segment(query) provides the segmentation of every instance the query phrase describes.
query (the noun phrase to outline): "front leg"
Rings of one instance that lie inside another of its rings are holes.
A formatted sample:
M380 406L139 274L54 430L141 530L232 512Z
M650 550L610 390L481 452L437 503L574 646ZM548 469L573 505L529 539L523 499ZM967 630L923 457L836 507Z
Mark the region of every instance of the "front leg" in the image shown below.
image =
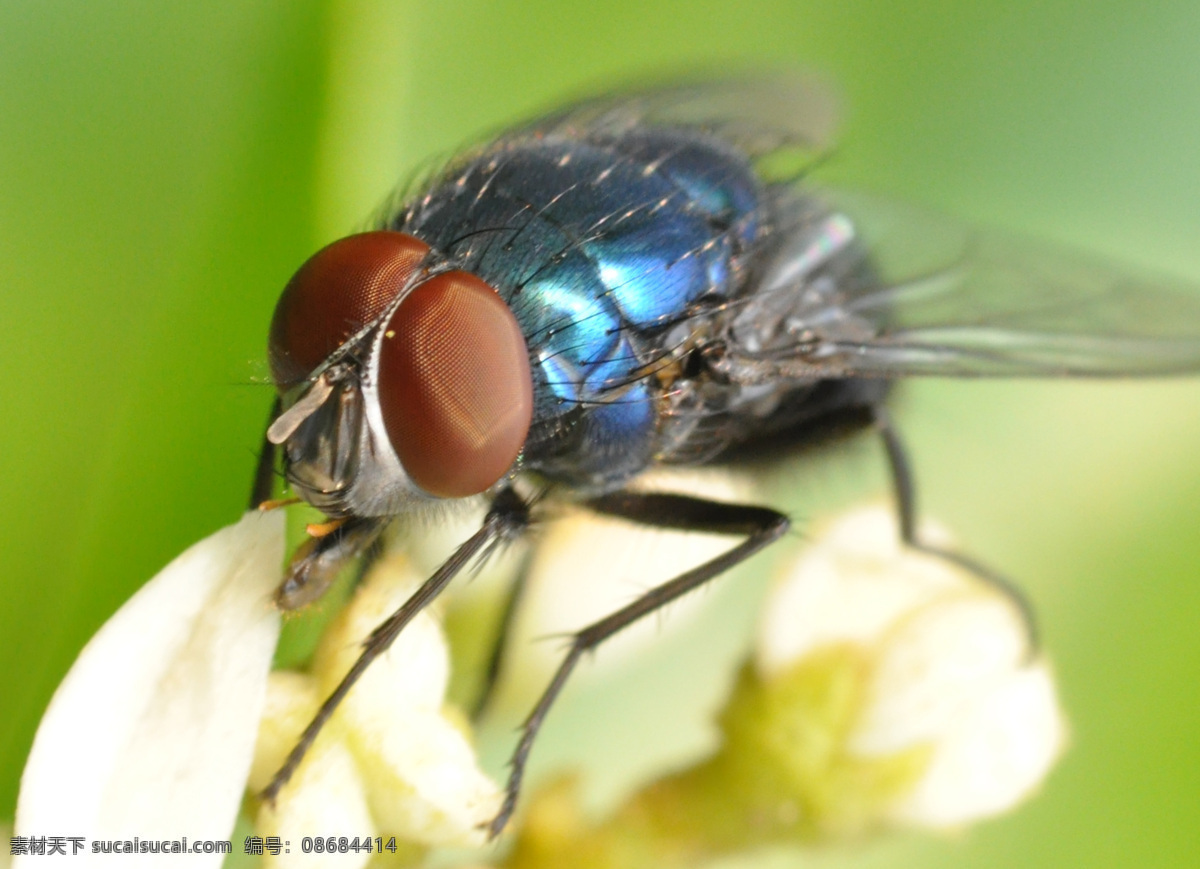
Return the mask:
M339 684L324 702L281 767L261 794L262 799L271 804L280 790L291 778L319 733L348 693L374 660L387 650L407 624L442 592L449 583L470 562L493 546L520 536L530 525L530 506L510 489L504 489L496 496L480 528L457 549L413 594L396 612L374 629L365 642L361 654Z
M257 460L248 509L252 510L257 509L271 497L278 474L276 469L277 447L264 435L262 444ZM267 423L269 425L279 415L282 405L281 400L277 395L273 401Z

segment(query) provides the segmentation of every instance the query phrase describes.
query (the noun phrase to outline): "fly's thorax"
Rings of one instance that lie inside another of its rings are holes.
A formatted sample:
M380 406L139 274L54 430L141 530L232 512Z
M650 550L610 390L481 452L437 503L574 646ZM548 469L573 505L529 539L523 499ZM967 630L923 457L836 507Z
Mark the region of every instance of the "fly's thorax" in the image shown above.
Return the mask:
M820 355L831 337L853 342L873 333L870 326L839 302L875 276L852 221L814 196L800 196L790 187L767 190L770 219L762 244L748 264L748 276L734 297L712 307L706 315L681 324L689 332L668 337L667 347L692 345L691 363L682 367L683 374L663 392L667 408L660 438L659 462L692 465L710 461L738 446L782 430L803 429L810 420L859 400L876 401L874 396L840 388L827 377Z
M555 134L503 140L453 166L386 223L390 228L419 235L444 254L498 288L520 323L529 348L534 388L534 416L521 465L563 484L583 489L612 488L661 459L666 431L673 426L664 369L679 351L664 337L708 297L728 298L746 276L745 260L754 254L762 227L761 185L747 159L716 137L698 129L664 128L580 136Z

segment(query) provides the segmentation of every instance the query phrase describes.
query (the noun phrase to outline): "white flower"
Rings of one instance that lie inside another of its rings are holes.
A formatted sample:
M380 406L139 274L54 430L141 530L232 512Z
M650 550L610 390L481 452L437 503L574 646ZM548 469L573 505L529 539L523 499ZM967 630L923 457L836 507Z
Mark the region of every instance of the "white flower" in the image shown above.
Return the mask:
M271 599L280 579L284 545L283 512L253 513L190 548L141 589L89 642L58 689L41 723L22 780L14 836L83 836L89 851L66 857L76 865L129 863L128 855L91 855L93 840L229 840L247 787L256 794L278 767L319 704L358 655L364 637L407 598L421 579L401 556L383 561L324 635L310 674L269 673L281 621ZM370 854L303 854L300 841L306 836L395 837L402 852L440 844L475 844L485 837L480 827L500 805L497 786L479 771L465 728L442 705L449 669L448 650L439 625L427 613L417 617L355 687L272 807L260 808L258 834L290 839L290 853L264 857L266 866L365 865ZM170 857L154 854L154 865L220 866L223 854L186 854ZM41 865L46 858L17 856L13 866Z
M190 547L124 605L89 642L57 690L41 722L24 771L14 827L17 836L82 836L88 839L227 839L236 819L264 699L269 665L279 631L279 617L271 602L283 555L283 516L250 512L241 521ZM220 866L222 855L181 854L177 859L191 867ZM13 866L42 865L46 857L16 857ZM104 856L74 855L65 858L77 867ZM120 855L107 858L113 865L131 859Z
M905 757L912 778L874 808L881 817L894 822L936 828L957 826L1003 812L1024 800L1037 788L1062 750L1066 733L1049 667L1043 658L1030 656L1028 629L1013 602L1000 591L945 560L915 551L901 544L891 510L881 507L856 510L838 520L785 566L765 608L757 655L758 674L767 685L833 649L845 649L863 663L847 689L855 695L852 719L833 737L848 760L869 765ZM925 537L944 544L946 534L926 529Z
M422 845L480 845L486 840L484 826L497 812L501 801L496 784L478 769L470 741L455 720L442 706L450 668L447 647L438 623L426 612L415 616L385 654L377 658L345 700L290 783L280 793L273 808L265 805L259 814L259 831L296 840L317 830L330 836L391 836ZM265 786L324 697L330 693L357 658L369 633L404 603L424 578L403 554L393 555L376 565L351 602L325 633L313 663L312 675L275 674L249 787L256 791ZM369 854L340 855L339 865L366 865ZM293 855L268 865L313 865Z

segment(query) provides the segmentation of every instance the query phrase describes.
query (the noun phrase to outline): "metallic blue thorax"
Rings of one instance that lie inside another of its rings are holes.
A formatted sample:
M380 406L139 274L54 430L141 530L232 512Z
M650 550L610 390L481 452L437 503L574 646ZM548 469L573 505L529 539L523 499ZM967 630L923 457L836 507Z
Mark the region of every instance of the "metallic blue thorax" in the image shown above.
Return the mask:
M662 381L647 370L663 357L667 333L697 305L733 296L742 282L741 260L758 239L762 187L744 157L696 130L642 130L605 139L527 138L503 141L445 172L427 191L389 221L390 228L412 233L493 286L512 308L524 331L534 367L536 411L524 458L527 466L577 485L612 486L654 460L661 423Z

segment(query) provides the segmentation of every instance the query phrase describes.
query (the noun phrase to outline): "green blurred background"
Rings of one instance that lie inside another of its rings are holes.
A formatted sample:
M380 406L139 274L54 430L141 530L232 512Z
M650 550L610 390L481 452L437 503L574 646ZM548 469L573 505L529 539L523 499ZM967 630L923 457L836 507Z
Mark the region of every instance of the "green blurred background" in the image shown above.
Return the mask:
M551 103L562 93L647 72L759 62L800 64L835 81L847 107L840 148L827 177L1200 279L1200 6L1192 2L884 2L801 0L741 4L548 2L328 3L254 0L225 4L8 2L0 5L0 303L3 421L0 425L0 528L4 528L0 644L0 819L11 818L19 773L42 708L87 637L150 575L189 544L236 518L242 508L271 391L262 385L264 332L279 288L312 249L355 226L421 160ZM952 525L972 552L1023 580L1039 607L1073 728L1072 748L1040 796L1015 814L948 840L909 836L811 858L820 865L1200 866L1200 386L1180 384L925 383L910 388L899 412L915 454L925 511ZM812 486L804 511L819 515L832 471L796 472ZM880 491L884 480L870 448L858 463Z

